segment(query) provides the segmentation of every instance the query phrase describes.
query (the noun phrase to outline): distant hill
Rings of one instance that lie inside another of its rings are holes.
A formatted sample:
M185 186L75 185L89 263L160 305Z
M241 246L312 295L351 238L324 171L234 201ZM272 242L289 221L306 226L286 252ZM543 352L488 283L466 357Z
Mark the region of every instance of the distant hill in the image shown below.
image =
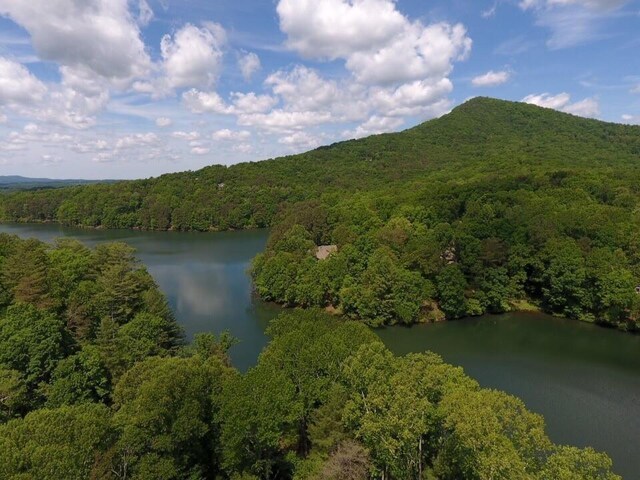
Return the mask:
M584 173L613 168L630 168L635 175L640 164L640 127L615 124L582 118L527 104L484 98L475 98L456 108L449 114L405 131L337 143L302 154L264 161L239 164L230 167L212 166L199 170L166 175L153 179L71 187L42 192L16 193L2 199L3 219L14 221L58 221L66 224L112 228L174 229L185 230L236 229L271 225L275 215L283 205L336 192L369 191L401 182L458 179L492 175L506 177L531 176L565 169L577 169Z
M58 188L70 186L110 182L112 181L73 179L60 179L38 178L32 178L15 175L10 175L6 176L0 176L0 189L9 190L24 190L33 189L54 188Z

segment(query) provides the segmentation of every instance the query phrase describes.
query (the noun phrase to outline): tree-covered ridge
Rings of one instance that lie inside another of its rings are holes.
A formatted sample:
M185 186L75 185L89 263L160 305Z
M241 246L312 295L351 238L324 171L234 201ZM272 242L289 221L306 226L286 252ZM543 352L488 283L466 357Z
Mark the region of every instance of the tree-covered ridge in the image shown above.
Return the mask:
M477 98L462 105L448 115L403 132L338 143L303 154L261 162L240 164L229 167L211 166L198 171L166 175L154 179L35 192L22 192L2 196L2 219L14 221L56 221L64 224L94 227L193 230L205 231L269 226L273 224L275 215L283 205L331 194L343 196L393 185L400 191L409 188L408 181L430 184L435 181L464 181L465 177L481 176L487 180L493 175L527 175L569 169L571 173L589 174L598 183L607 185L614 178L633 191L632 179L637 178L640 149L640 127L619 125L584 119L530 105L483 98Z
M0 425L0 476L9 480L108 479L164 480L183 479L228 479L367 480L444 479L616 480L609 457L593 450L554 445L545 434L543 418L528 411L519 399L500 392L482 389L458 367L449 366L432 353L394 357L368 328L359 323L340 321L314 309L285 314L270 325L271 341L256 366L243 375L229 367L225 357L229 339L205 335L197 337L193 345L139 360L115 381L106 397L67 398ZM2 399L14 398L3 382Z

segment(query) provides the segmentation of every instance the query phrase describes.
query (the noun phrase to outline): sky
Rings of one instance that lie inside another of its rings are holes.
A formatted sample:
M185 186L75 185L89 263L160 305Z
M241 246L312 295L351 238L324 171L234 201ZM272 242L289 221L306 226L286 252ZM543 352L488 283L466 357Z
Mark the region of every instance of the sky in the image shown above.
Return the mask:
M406 128L442 115L472 97L485 96L527 102L583 116L627 124L640 124L640 0L28 0L0 0L0 174L36 177L103 179L144 178L211 165L255 161L305 151L323 144Z

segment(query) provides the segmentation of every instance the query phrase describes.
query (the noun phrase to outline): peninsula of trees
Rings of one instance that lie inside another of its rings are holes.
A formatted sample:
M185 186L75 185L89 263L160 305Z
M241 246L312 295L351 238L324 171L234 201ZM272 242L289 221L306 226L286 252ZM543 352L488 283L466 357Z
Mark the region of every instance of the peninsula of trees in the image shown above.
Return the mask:
M11 194L0 197L1 218L7 221L46 221L86 227L192 230L212 230L271 227L273 233L266 252L255 260L253 272L257 290L263 298L292 306L326 307L374 325L428 321L531 307L574 318L638 332L640 323L640 221L640 127L603 123L529 105L476 97L449 114L403 132L336 144L301 155L228 167L218 166L146 180ZM325 244L338 249L324 261L315 259L316 248Z

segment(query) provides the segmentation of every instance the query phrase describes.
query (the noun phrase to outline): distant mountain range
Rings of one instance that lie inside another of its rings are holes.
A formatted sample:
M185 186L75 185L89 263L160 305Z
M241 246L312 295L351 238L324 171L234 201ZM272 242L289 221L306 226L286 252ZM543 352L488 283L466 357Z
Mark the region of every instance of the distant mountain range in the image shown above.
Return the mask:
M9 175L7 176L0 176L0 189L9 190L23 190L49 188L57 188L76 185L82 185L98 183L109 183L113 181L109 180L95 180L73 179L60 179L38 178L33 178L16 175Z

